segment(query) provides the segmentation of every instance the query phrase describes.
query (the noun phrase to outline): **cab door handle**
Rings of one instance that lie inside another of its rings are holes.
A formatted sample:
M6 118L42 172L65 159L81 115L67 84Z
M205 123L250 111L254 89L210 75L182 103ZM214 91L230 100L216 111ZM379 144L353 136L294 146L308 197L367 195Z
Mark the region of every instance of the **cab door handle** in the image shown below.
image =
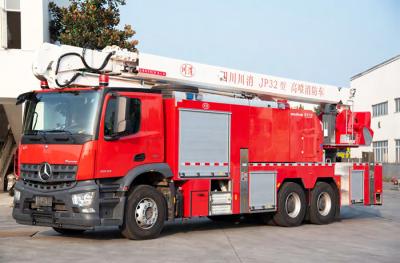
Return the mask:
M135 154L134 161L139 162L141 162L145 160L145 153L140 153L136 155Z

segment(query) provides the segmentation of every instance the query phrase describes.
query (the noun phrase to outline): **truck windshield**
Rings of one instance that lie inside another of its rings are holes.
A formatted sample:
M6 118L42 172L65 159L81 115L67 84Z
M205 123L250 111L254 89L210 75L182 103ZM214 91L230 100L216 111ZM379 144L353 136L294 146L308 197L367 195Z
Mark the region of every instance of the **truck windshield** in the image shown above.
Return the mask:
M36 98L27 102L24 129L24 134L49 133L65 132L71 134L94 135L95 127L96 112L100 95L98 91L76 91L72 92L36 93Z

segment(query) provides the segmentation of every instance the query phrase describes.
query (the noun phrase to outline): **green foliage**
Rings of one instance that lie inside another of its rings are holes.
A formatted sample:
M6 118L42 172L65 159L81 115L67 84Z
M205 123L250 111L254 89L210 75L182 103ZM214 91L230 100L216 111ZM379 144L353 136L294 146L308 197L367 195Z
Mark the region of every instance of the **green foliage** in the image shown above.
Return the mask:
M314 107L314 112L317 114L315 115L320 115L323 111L321 106L319 105Z
M131 25L125 25L122 30L116 28L120 22L119 5L125 5L125 0L70 0L69 7L59 7L53 2L48 3L51 17L50 26L50 36L52 41L58 41L62 44L72 45L82 47L100 50L107 46L114 45L133 51L138 43L138 40L130 40L136 32L132 29Z

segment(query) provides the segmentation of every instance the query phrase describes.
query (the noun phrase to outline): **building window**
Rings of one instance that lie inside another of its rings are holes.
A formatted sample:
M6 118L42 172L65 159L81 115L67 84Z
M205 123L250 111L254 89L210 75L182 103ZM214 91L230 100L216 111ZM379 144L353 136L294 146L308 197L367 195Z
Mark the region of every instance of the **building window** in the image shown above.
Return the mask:
M1 12L0 18L1 20L1 45L6 48L15 49L21 49L21 21L20 4L20 0L6 0L5 3L4 9L0 10Z
M373 142L373 147L375 162L384 163L388 162L388 142L387 140L385 141L379 141Z
M8 24L7 31L7 48L12 49L21 49L21 21L20 12L15 12L7 11L7 26Z
M398 140L395 140L396 144L396 163L400 163L400 139L396 139Z
M396 98L395 101L395 112L400 112L400 98Z
M372 109L373 117L381 116L383 115L387 115L388 113L388 101L381 103L373 105L372 104Z

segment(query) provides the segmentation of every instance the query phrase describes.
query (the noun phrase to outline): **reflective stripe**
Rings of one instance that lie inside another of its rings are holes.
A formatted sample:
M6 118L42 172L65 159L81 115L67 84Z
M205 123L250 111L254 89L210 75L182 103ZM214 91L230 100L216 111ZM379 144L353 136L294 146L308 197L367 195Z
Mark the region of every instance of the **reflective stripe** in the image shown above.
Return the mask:
M180 164L183 166L229 166L229 163L225 162L184 162Z
M333 163L247 163L249 164L243 163L242 166L260 167L271 166L286 166L284 167L295 166L333 166ZM229 163L225 162L184 162L180 165L187 166L229 166ZM358 165L367 165L365 164L355 164ZM381 164L377 164L375 165L379 165Z
M333 166L333 163L249 163L249 166L256 167L258 167L263 166L261 167L270 166L283 166L287 167L292 166L322 166L320 167L327 166ZM243 166L247 166L247 164L243 164Z

